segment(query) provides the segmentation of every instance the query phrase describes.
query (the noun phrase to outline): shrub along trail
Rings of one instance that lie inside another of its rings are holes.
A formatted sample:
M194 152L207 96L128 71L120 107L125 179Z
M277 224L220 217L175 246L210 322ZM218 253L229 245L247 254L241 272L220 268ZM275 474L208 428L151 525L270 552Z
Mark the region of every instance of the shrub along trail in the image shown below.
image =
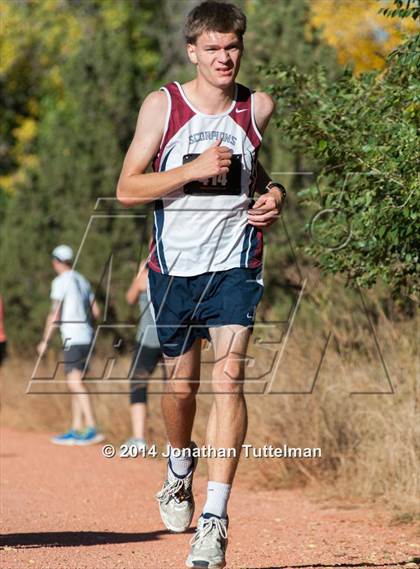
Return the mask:
M2 430L1 460L2 472L2 568L77 569L162 569L183 567L192 533L177 535L166 532L162 527L154 494L159 488L164 470L164 461L153 459L104 458L101 453L102 445L85 448L53 446L46 435L8 430ZM252 486L251 481L239 480L232 495L230 506L231 526L227 568L300 568L323 567L357 568L370 567L389 569L406 566L417 567L411 560L420 551L414 525L390 525L391 514L375 509L315 501L302 491L294 490L266 491ZM195 482L196 503L203 505L206 484L204 478L197 476Z

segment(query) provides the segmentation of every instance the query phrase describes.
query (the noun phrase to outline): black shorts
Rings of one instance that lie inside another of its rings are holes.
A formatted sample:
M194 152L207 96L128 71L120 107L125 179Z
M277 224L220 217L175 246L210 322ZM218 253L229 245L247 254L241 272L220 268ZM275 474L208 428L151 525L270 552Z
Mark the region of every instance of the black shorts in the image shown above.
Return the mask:
M89 364L88 358L90 354L91 345L82 344L84 345L72 345L63 351L64 355L65 371L66 374L71 372L73 370L78 370L86 372L88 370Z
M0 366L6 357L7 353L7 343L5 340L4 342L0 342Z

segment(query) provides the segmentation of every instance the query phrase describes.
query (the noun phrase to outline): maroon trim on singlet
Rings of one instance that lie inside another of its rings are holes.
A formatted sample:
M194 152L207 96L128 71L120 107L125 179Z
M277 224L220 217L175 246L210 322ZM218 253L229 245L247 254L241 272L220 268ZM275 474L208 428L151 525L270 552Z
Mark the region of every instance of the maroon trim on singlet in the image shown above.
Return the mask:
M159 261L157 255L157 250L155 237L154 234L152 240L149 246L148 268L155 271L156 272L160 273L162 272L160 268Z
M251 251L250 258L248 264L248 268L259 268L262 264L263 240L263 232L261 228L256 228L256 235L257 243L255 249Z
M252 121L252 112L251 97L252 91L243 85L238 83L237 86L237 101L229 116L243 129L253 146L257 149L260 145L261 141L254 128Z
M170 112L166 127L166 131L163 135L159 150L153 160L152 165L155 172L161 171L162 166L166 170L164 162L166 163L168 154L166 147L173 137L184 127L186 123L194 117L196 113L185 100L176 82L170 82L163 87L168 91L171 103ZM261 144L261 139L255 128L252 118L252 91L244 85L237 83L236 96L236 101L232 110L228 115L235 123L239 125L254 148L254 166L251 173L249 188L249 197L253 196L255 190L256 176L256 166L258 151ZM159 247L158 252L158 239L161 239L161 225L159 229L159 218L163 224L162 200L155 200L155 218L153 236L149 249L149 268L155 272L166 273L167 269L162 259L162 267L159 258L163 259L164 250ZM252 268L262 265L263 232L257 228L254 244L249 256L248 266Z
M166 145L172 138L195 114L185 101L182 96L177 85L173 81L164 86L168 91L170 96L171 102L170 116L166 133L165 133L158 153L153 161L153 169L155 172L160 170L160 164Z

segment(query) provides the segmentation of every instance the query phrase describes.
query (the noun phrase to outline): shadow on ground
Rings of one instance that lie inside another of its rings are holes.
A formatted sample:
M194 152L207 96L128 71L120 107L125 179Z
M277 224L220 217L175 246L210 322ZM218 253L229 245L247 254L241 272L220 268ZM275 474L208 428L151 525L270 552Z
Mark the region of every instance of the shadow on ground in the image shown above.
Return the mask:
M133 543L158 540L163 535L170 533L166 530L160 530L151 532L137 533L103 532L87 531L73 532L69 531L57 532L18 533L6 534L0 537L0 546L5 547L26 548L87 546L109 544ZM187 533L193 533L194 529L190 528Z
M384 562L380 563L363 562L357 563L344 563L336 564L332 563L324 564L316 564L294 565L269 566L265 567L245 567L242 569L314 569L321 568L330 569L334 568L349 569L353 568L386 567L398 569L398 568L403 567L408 563L413 562L413 560L413 559L403 561L387 563ZM417 557L414 561L417 562Z

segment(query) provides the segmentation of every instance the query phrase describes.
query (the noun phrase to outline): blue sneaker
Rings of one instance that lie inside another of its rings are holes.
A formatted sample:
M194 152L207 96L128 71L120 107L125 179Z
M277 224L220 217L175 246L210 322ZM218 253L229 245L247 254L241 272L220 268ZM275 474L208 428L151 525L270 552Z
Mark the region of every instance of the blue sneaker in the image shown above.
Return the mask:
M102 433L98 432L96 428L90 427L81 432L77 432L74 441L74 445L82 446L86 446L98 443L104 441L105 437Z
M76 440L80 433L76 430L70 429L70 430L60 435L55 436L51 438L51 442L55 444L61 445L65 445L70 446L74 445Z

